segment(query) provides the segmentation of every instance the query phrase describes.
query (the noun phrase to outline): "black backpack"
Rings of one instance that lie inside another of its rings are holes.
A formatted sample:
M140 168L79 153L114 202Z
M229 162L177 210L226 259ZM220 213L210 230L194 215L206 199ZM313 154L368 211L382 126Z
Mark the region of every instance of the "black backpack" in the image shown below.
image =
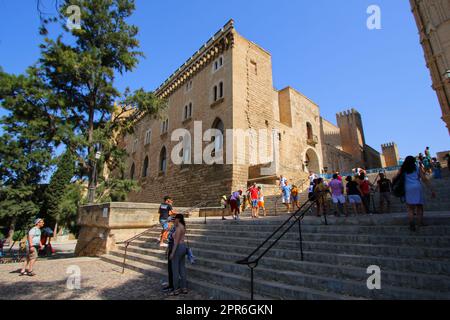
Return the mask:
M405 174L399 174L398 176L394 178L392 188L394 196L400 198L405 198L406 194L405 187Z

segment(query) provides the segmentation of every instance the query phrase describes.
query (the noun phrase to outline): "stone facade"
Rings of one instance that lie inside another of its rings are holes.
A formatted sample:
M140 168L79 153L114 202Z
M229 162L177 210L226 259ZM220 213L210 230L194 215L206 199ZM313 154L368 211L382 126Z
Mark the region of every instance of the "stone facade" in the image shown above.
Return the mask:
M264 184L275 183L279 175L285 175L295 184L306 179L310 171L318 173L349 170L357 166L367 167L375 161L367 161L368 147L365 143L361 115L355 110L337 115L338 127L320 117L320 107L310 99L291 87L276 91L273 86L271 54L237 33L231 20L226 25L167 80L156 91L158 96L168 101L168 106L157 118L145 117L136 122L135 134L124 137L123 145L130 155L128 162L128 178L139 179L141 191L130 194L129 201L157 203L166 195L171 195L177 205L188 206L205 201L212 205L217 205L221 195L227 195L236 190L245 188L253 181ZM222 151L225 163L209 165L201 161L202 149L212 145L207 154L216 148ZM207 142L199 143L202 134L209 128L216 128L223 132L223 136L215 138L215 143L205 136ZM180 135L171 136L180 128L188 129L191 137L180 144ZM182 154L187 164L176 164L171 161L171 153ZM260 131L266 133L267 144L261 144ZM370 159L381 156L374 150L370 148ZM227 129L233 129L232 135L228 134ZM194 130L200 123L202 127L198 130Z
M433 84L433 89L436 91L442 111L442 119L445 122L450 133L450 0L410 0L412 9L419 31L421 44L424 50L425 60L430 71Z

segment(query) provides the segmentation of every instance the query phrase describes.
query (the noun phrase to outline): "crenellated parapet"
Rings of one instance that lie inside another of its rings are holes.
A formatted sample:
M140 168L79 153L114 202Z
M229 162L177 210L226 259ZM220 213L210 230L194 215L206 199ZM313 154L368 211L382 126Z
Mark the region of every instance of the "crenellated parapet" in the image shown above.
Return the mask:
M155 91L157 96L164 99L171 95L175 91L207 66L224 52L234 46L234 36L233 32L234 28L234 21L230 20L194 54L181 66L162 84Z

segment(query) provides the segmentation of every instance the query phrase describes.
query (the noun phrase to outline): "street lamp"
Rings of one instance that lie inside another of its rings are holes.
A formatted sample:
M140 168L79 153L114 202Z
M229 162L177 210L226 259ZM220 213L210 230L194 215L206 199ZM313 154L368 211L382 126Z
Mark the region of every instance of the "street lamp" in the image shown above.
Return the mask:
M101 154L102 155L100 151L97 151L95 155L94 165L93 169L93 173L89 188L89 199L88 199L90 204L93 204L95 200L95 193L97 181L97 161L101 158Z

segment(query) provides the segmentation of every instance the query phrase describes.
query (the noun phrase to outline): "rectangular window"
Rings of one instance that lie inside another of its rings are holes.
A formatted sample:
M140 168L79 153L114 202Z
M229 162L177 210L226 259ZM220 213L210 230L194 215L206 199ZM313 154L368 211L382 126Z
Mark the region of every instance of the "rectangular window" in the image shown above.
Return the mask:
M251 63L251 69L254 74L257 75L257 64L256 62L252 60Z
M151 130L147 130L146 132L145 139L145 145L149 145L151 142Z
M219 87L219 98L223 98L223 92L224 94L223 89L223 82L220 82Z
M214 101L217 101L218 99L218 90L217 86L214 86Z

